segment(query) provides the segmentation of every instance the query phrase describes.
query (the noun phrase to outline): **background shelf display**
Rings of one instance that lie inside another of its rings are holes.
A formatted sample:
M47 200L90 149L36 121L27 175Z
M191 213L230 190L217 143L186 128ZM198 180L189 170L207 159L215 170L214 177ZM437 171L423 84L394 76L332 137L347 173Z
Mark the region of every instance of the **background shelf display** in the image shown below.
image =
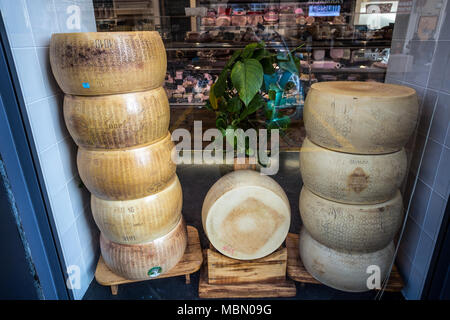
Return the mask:
M248 43L263 40L268 48L279 51L289 51L303 44L295 53L301 60L300 77L303 94L306 95L310 86L315 82L341 80L375 81L384 82L387 61L389 57L393 25L383 17L383 24L374 29L372 18L373 14L368 12L364 1L301 1L284 0L278 1L258 0L254 1L232 0L227 1L213 0L184 0L180 1L158 0L95 0L95 5L98 31L151 30L159 31L162 37L167 51L168 65L165 87L172 110L172 130L179 126L184 128L188 125L187 114L203 120L203 130L215 127L214 116L203 107L209 96L209 89L234 51L244 48ZM283 148L298 147L303 139L301 113L293 110L292 115L296 116L291 127L295 132L290 132ZM309 17L309 5L339 5L339 16ZM385 4L383 14L395 17L396 7L390 0L379 1ZM261 17L258 25L248 18L255 13ZM226 26L215 25L219 16L228 21ZM345 57L336 54L336 50L345 50ZM272 14L272 21L267 21L263 16ZM233 26L233 16L240 14L236 21ZM303 96L297 109L302 109ZM182 109L192 109L190 113Z

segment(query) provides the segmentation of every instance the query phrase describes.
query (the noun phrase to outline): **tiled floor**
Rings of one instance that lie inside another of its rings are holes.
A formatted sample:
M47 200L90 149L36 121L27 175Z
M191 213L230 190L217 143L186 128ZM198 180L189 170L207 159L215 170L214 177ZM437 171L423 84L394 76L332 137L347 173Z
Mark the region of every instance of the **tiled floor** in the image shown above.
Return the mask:
M119 286L119 291L117 296L112 295L109 287L103 287L93 280L83 299L198 299L198 286L199 274L198 272L191 277L191 284L186 285L183 277L179 277L146 281ZM183 213L187 223L194 226L199 230L202 246L207 248L207 239L203 232L201 224L201 209L204 197L211 186L223 175L232 170L231 166L225 166L212 165L208 166L200 165L179 165L177 170L183 189ZM302 184L298 166L298 152L283 152L280 157L280 171L273 177L284 189L290 201L292 215L290 232L298 233L301 223L298 208L298 198ZM375 292L361 293L345 293L322 285L302 284L297 283L297 295L294 299L374 299ZM383 299L402 299L402 295L398 293L385 293Z

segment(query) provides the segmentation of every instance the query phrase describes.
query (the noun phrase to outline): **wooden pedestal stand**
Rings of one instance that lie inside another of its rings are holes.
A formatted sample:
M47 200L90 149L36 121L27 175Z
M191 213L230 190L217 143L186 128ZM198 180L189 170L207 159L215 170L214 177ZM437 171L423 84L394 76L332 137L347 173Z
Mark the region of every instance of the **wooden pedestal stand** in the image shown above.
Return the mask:
M199 298L252 298L275 297L291 297L296 295L296 288L294 282L286 278L287 256L287 248L283 247L266 257L253 260L238 260L227 257L218 252L212 248L204 250L205 262L200 274L199 293Z
M254 157L246 157L243 159L239 159L235 157L234 159L233 170L256 170L258 169L257 164L257 159ZM239 163L240 161L244 163Z
M318 280L314 279L312 275L308 273L300 259L299 250L299 235L297 234L289 233L286 240L286 245L288 252L287 273L290 278L295 281L303 283L321 284ZM404 284L402 279L395 265L394 264L390 277L388 284L386 287L386 291L395 292L399 292L403 288Z
M144 281L165 278L185 275L186 280L186 284L190 284L190 274L194 273L200 269L203 259L198 232L196 228L192 226L187 226L188 240L187 246L184 255L178 264L172 269L166 273L156 277L145 280L128 280L112 272L107 266L100 255L95 274L96 281L103 286L110 286L113 295L117 295L118 291L118 285L123 284Z
M211 244L209 249L204 250L205 261L200 274L199 289L199 298L253 298L276 297L292 297L296 295L296 290L295 283L289 279L286 279L286 275L288 252L286 247L282 246L278 250L267 256L259 259L251 260L238 260L227 257L215 250ZM258 168L256 159L246 157L241 165L235 157L233 168L235 170L257 170ZM252 160L256 164L250 164Z

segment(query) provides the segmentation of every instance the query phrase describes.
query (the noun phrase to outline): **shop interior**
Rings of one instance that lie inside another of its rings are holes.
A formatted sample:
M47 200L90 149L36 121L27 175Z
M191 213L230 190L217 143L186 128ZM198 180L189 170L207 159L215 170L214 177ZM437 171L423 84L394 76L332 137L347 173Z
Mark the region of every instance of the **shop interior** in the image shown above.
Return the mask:
M5 206L12 216L1 223L4 241L15 242L21 254L14 263L21 267L0 269L5 276L0 277L3 288L20 279L21 288L0 296L37 299L199 299L201 271L148 281L102 283L97 276L100 258L99 230L91 214L91 196L77 170L77 147L65 126L63 111L64 95L52 73L49 57L51 36L56 33L158 31L164 45L167 58L167 70L163 85L170 108L169 131L184 130L194 136L220 126L218 117L210 105L212 87L232 56L253 43L264 43L265 48L277 56L293 56L295 71L282 83L283 69L279 67L272 72L279 77L274 83L283 93L276 105L277 115L263 125L267 128L280 128L279 152L277 156L278 172L271 177L284 189L291 212L289 234L297 235L303 226L299 212L299 195L303 185L299 165L300 150L307 135L304 122L305 101L313 84L334 81L353 81L395 84L413 88L417 94L419 110L417 125L404 148L408 163L401 189L405 218L395 238L394 285L387 290L372 290L365 292L346 292L329 287L314 280L291 282L293 293L280 299L329 300L404 300L449 298L448 255L449 250L450 132L450 5L447 0L354 0L350 1L334 0L253 0L41 0L16 6L7 0L0 0L0 68L7 84L1 88L0 106L9 105L5 118L0 117L0 133L12 141L0 149L0 168L2 187L0 194L32 194L26 200L4 196L5 203L19 203ZM205 250L211 246L202 225L202 206L208 191L220 178L235 170L235 165L195 163L177 163L176 172L182 188L182 214L187 225L197 230L201 249ZM192 159L211 142L203 141L186 151ZM76 286L67 284L74 272L81 275ZM201 120L201 130L193 125ZM17 175L7 171L17 167ZM21 212L34 212L23 217ZM70 19L79 13L79 20ZM264 99L272 100L269 93Z

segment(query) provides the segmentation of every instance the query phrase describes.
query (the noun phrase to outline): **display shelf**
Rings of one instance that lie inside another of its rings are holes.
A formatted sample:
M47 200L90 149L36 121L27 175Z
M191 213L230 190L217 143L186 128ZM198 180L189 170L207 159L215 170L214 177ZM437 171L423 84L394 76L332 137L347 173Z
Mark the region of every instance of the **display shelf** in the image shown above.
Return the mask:
M205 105L205 103L169 103L170 107L180 108L181 107L194 107L203 108Z
M378 73L382 74L386 73L386 69L378 68L360 68L356 67L354 68L348 67L350 68L335 68L331 69L323 68L311 68L311 72L314 73L373 73L377 74ZM302 68L305 69L309 69L307 68Z
M204 25L199 25L199 29L203 31L212 30L240 31L248 28L255 29L262 27L274 30L276 29L297 28L303 28L315 26L320 26L341 27L346 25L342 24L324 23L316 22L314 24L308 25L307 24L303 25L293 23L277 22L275 23L264 23L256 25L252 25L248 24L241 26L232 25L226 26ZM295 17L291 18L295 21ZM291 15L294 16L294 14Z
M200 15L188 16L191 20L183 26L180 21L178 32L172 32L171 40L165 42L169 62L167 87L173 119L178 119L175 126L192 130L190 121L201 119L205 122L203 129L215 127L214 116L208 116L202 100L209 95L209 89L215 79L235 50L241 50L253 40L262 39L270 50L285 52L304 44L297 52L302 61L301 78L302 92L306 95L311 85L315 82L341 80L376 81L384 81L386 69L375 67L372 62L384 61L388 58L391 45L392 27L376 30L370 30L364 25L359 25L356 20L362 13L358 13L354 3L344 1L341 5L340 15L344 18L340 20L333 17L316 17L313 23L301 25L296 23L296 13L280 13L280 19L275 24L264 21L256 26L249 24L239 26L235 25L225 26L209 26L207 22L216 23L211 20L207 21ZM266 5L301 7L307 17L309 3L292 0L283 0L275 2L268 0L247 1L237 0L226 1L212 0L191 1L191 7L200 7L213 8L218 12L218 6L243 7L252 10L257 7L262 10ZM281 138L281 148L285 150L299 145L305 133L292 129L292 135ZM331 67L335 65L312 64L317 56L315 50L325 50L325 56L321 60L332 60L340 64L341 68L319 68L322 66ZM344 57L340 59L333 59L330 49L346 49ZM171 20L168 18L163 21L167 23L166 29L172 29ZM171 11L176 15L182 14L184 8ZM293 112L300 115L296 120L301 120L301 112L299 108ZM370 60L357 62L358 59L370 58ZM200 97L192 97L192 93L198 93ZM187 103L188 99L193 99L194 103Z
M198 2L203 5L216 5L237 4L243 5L246 4L251 4L272 5L282 4L286 5L291 4L297 6L308 7L309 3L307 2L298 2L291 0L277 0L276 2L272 1L273 2L266 0L230 0L225 3L223 0L199 0Z
M299 40L294 43L290 41L285 42L287 43L267 41L266 43L268 47L277 48L281 48L285 47L290 49L298 47L302 43L306 44L297 51L307 51L315 49L329 49L333 48L352 49L379 48L390 48L391 44L391 41L383 40L362 40L340 39L333 39L335 40L321 41L305 41ZM249 43L211 42L166 42L165 45L167 50L200 50L223 49L242 49Z

